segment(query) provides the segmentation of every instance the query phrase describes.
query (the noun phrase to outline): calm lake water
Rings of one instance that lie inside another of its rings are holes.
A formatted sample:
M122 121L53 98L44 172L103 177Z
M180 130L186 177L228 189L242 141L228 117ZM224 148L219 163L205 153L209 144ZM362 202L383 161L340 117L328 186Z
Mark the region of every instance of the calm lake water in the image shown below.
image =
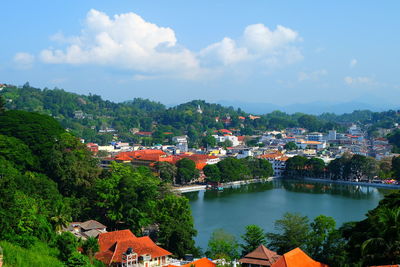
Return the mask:
M375 208L384 195L391 192L391 190L366 186L362 186L283 180L274 180L273 182L244 185L239 187L226 188L222 191L207 191L193 192L184 194L189 199L198 235L196 239L196 244L204 249L212 232L218 228L222 228L238 238L244 233L245 225L256 224L260 226L267 232L272 232L275 220L280 219L285 212L298 212L312 219L321 214L334 217L339 227L343 222L362 220L368 210Z

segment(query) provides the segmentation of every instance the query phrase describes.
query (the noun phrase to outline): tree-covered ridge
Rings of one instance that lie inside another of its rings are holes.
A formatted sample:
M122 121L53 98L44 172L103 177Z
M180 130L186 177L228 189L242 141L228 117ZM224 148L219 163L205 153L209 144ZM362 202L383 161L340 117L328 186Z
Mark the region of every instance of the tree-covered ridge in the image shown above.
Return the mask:
M99 96L90 94L87 96L70 93L60 89L37 89L26 84L21 87L6 87L0 93L6 100L6 108L38 112L52 116L60 121L64 128L68 128L77 135L89 141L104 143L110 140L110 135L98 132L101 130L114 129L122 140L136 142L140 141L139 137L133 134L133 129L153 132L152 143L162 142L166 137L164 132L171 132L175 135L187 134L192 145L197 146L202 145L202 134L206 132L227 127L238 130L237 134L248 135L269 129L283 129L289 127L303 127L311 131L324 131L342 127L334 120L301 113L289 114L277 111L262 115L255 118L240 109L207 103L202 100L196 100L173 107L167 108L162 104L148 100L138 98L120 103L116 103L103 99Z
M128 165L114 163L110 170L101 170L91 153L77 137L65 131L55 119L45 115L25 111L11 110L0 113L0 239L28 249L44 243L55 249L55 256L69 266L88 266L88 258L76 252L77 247L82 246L84 251L90 258L94 254L90 244L78 242L71 233L57 234L72 221L84 221L90 219L95 219L105 224L111 229L130 229L140 237L148 226L159 226L159 230L154 237L164 248L181 257L186 253L196 253L193 238L196 234L187 199L177 196L170 191L167 184L154 175L147 167L134 168ZM78 262L82 265L68 265L68 262Z

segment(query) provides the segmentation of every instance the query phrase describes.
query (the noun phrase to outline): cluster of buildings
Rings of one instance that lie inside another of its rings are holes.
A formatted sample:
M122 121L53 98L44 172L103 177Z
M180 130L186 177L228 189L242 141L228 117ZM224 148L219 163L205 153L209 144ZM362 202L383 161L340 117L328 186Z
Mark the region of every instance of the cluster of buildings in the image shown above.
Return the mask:
M222 129L214 131L212 136L215 140L217 145L212 147L193 148L189 147L188 135L173 136L171 144L147 146L137 145L121 142L113 142L109 145L103 147L93 143L86 144L95 155L102 151L102 167L107 168L111 161L130 163L136 166L147 166L151 167L158 162L167 162L174 164L182 158L188 158L194 161L197 169L201 171L207 164L215 164L227 157L245 158L251 156L268 160L272 165L274 172L274 176L281 176L285 168L287 159L296 155L308 157L320 157L326 164L332 160L340 157L345 153L356 154L375 157L379 160L383 158L394 156L391 152L392 147L386 138L369 138L365 132L358 126L353 124L348 127L347 132L341 134L335 130L331 130L325 133L315 132L310 132L303 128L290 128L280 131L268 131L257 135L245 136L240 135L235 129ZM151 136L151 132L137 131L134 133L144 137Z
M146 267L216 267L217 263L221 263L221 259L216 259L212 260L208 258L179 260L172 257L172 253L158 245L148 236L137 237L128 229L108 232L104 225L94 220L90 220L85 222L73 222L62 230L73 233L79 239L87 240L88 236L96 238L99 245L99 251L93 256L107 266ZM233 261L233 266L240 264L244 267L260 266L271 267L326 267L328 266L313 260L299 248L294 249L283 255L279 255L275 252L270 250L263 245L261 245L253 251L249 253L237 262Z

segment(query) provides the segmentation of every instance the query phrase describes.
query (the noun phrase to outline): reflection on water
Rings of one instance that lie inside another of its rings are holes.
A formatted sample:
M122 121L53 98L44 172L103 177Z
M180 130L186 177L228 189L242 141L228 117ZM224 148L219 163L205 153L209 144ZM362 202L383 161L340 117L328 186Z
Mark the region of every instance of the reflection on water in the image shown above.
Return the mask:
M380 193L385 194L391 191L387 189L383 189L378 190L378 188L369 186L364 186L344 184L333 183L313 182L307 182L295 180L277 180L274 182L275 188L283 187L287 191L304 193L317 194L325 194L338 195L349 198L358 199L368 199Z
M244 194L261 192L273 189L283 189L292 192L314 194L326 194L344 196L342 197L357 199L366 199L377 196L375 195L377 194L382 196L396 190L391 189L379 188L368 186L360 186L347 184L343 184L323 182L308 182L297 180L290 180L278 179L270 182L257 183L227 187L222 191L212 190L207 190L204 192L191 192L183 194L191 201L196 201L200 197L206 200L210 199L227 197L238 194Z
M223 228L240 239L240 235L243 234L246 225L257 224L267 231L274 231L274 222L282 217L285 212L298 212L312 219L321 214L334 217L339 227L344 222L360 220L364 218L367 211L375 208L384 195L392 190L367 186L360 186L322 182L307 182L299 180L287 180L279 179L271 182L250 184L226 188L222 191L206 190L184 194L190 201L191 209L198 235L195 240L198 245L205 249L212 231L218 228Z

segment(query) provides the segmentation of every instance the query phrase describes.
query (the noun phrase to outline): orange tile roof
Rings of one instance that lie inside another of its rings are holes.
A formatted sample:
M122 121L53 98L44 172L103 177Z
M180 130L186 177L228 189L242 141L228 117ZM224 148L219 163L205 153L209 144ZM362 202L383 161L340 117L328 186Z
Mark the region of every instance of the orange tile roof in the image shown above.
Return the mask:
M280 152L274 152L276 153L271 153L258 156L260 157L258 158L268 159L272 158L276 159L277 158L282 157L283 154Z
M200 259L189 263L184 265L181 265L181 267L192 267L190 266L199 267L216 267L216 264L212 262L212 261L205 257ZM174 265L169 265L166 267L177 267Z
M328 265L321 263L316 261L311 258L299 248L296 248L286 253L273 264L272 263L271 267L328 267Z
M237 136L239 142L241 142L245 140L245 136Z
M117 231L105 233L101 233L98 238L99 246L99 252L95 254L96 259L101 261L107 265L114 263L121 263L123 253L127 251L128 248L132 248L134 253L137 253L139 256L147 254L154 258L171 255L172 253L158 246L147 236L143 237L137 237L129 230L121 230Z
M315 145L322 144L322 142L316 141L304 141L301 143L308 144L314 144Z

